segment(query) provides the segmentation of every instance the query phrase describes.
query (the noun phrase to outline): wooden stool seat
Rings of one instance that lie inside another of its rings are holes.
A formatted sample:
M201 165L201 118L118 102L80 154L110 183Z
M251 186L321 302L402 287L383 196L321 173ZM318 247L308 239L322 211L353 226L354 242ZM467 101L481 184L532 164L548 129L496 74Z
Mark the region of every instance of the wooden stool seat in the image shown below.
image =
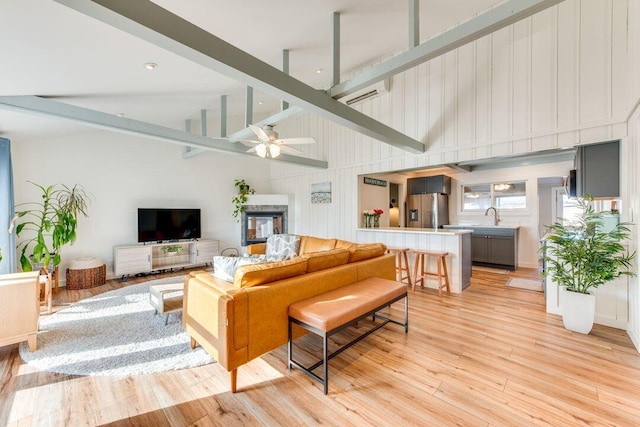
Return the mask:
M397 248L387 247L387 253L395 254L396 258L396 262L395 262L397 279L399 282L403 282L406 279L408 285L415 289L413 286L410 271L408 257L409 248Z
M426 276L433 276L437 278L438 282L438 295L442 297L442 289L446 288L446 292L450 292L450 287L446 262L446 257L449 252L438 252L430 251L414 250L416 255L415 260L413 290L418 282L423 287ZM432 272L428 271L429 265L429 257L434 256L436 259L437 272Z

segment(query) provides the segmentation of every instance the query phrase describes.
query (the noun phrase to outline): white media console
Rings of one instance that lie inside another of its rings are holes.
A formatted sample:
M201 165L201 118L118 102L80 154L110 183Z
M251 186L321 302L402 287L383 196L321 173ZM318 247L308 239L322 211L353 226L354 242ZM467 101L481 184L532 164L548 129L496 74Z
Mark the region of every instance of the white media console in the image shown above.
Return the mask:
M219 240L198 240L196 241L186 241L140 244L114 247L114 275L125 278L132 274L147 273L158 270L193 267L199 265L205 265L213 262L213 256L219 255ZM178 245L182 247L182 251L178 253L164 253L162 247Z

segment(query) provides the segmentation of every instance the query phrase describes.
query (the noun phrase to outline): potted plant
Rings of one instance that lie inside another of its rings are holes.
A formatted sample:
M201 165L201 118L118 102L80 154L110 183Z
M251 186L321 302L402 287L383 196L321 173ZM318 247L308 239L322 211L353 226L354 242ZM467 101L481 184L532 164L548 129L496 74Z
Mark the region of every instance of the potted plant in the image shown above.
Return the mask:
M249 194L253 194L256 192L250 189L250 187L244 180L234 179L234 185L238 190L238 194L232 198L232 202L234 205L233 217L239 222L239 216L245 209Z
M178 244L175 244L171 245L163 246L161 250L164 254L169 256L176 255L181 252L183 251L183 246Z
M54 270L61 262L60 251L64 245L74 243L77 236L77 219L80 214L87 216L87 208L90 200L89 196L81 186L77 185L70 187L61 184L57 184L46 187L29 182L41 190L41 200L37 202L28 202L17 206L28 208L17 212L12 222L23 220L24 222L18 223L15 229L18 237L25 231L30 232L29 239L17 243L20 250L20 263L23 271L32 271L33 267L31 261L36 264L42 263L46 270L53 261Z
M595 297L591 291L623 275L634 275L630 270L636 252L630 254L620 242L630 236L629 223L618 223L608 231L603 228L603 219L607 212L596 212L592 204L593 197L587 196L578 200L581 213L573 220L567 223L558 222L546 227L548 231L547 242L542 255L548 266L543 276L550 276L561 288L561 296L564 324L567 329L585 334L589 333L593 325L595 309Z

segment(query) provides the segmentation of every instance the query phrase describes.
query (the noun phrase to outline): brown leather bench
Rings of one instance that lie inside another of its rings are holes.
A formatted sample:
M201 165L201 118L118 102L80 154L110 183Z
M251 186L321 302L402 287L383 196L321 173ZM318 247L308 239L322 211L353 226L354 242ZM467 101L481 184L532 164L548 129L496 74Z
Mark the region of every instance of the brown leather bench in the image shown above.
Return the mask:
M294 366L302 370L308 375L323 384L325 396L328 392L328 364L329 360L375 331L390 322L403 326L408 333L408 310L407 287L404 283L373 277L291 304L288 311L289 318L288 327L288 369ZM312 366L306 367L293 360L293 348L292 327L293 323L323 338L323 358ZM381 319L383 321L355 339L329 354L328 349L328 338L335 333L372 314L372 320ZM404 323L384 317L376 312L404 298L405 300ZM323 378L311 372L323 364Z

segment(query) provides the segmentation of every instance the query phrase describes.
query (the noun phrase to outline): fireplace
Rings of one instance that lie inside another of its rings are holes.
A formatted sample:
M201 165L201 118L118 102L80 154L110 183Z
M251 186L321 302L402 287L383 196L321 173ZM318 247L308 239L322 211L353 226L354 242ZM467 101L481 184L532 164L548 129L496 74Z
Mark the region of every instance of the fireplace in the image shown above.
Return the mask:
M275 234L283 234L287 233L288 213L288 205L247 205L241 216L241 234L242 246L258 243L262 243L266 242L268 236Z

